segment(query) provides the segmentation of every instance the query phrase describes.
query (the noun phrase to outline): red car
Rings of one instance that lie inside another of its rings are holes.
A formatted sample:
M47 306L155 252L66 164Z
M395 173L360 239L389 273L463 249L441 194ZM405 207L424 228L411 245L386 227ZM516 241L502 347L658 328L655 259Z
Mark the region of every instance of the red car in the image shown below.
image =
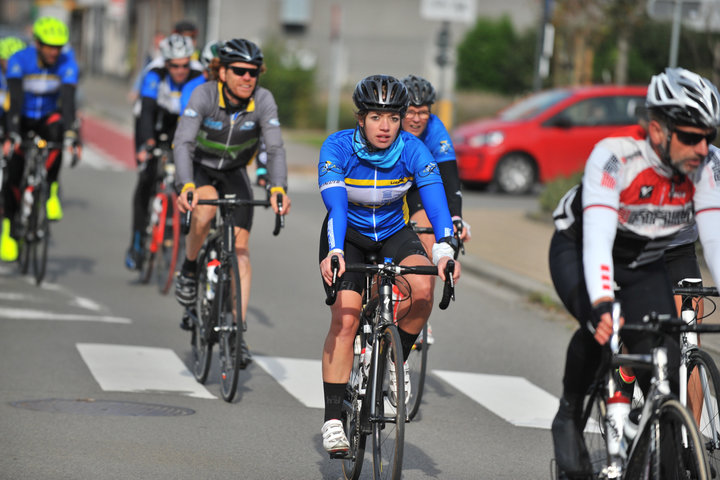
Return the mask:
M496 117L457 126L452 135L461 182L468 184L486 184L492 182L503 192L518 194L530 191L537 182L546 182L560 176L567 176L582 170L593 147L598 141L608 136L633 135L637 130L636 108L645 104L647 86L587 86L553 89L536 93L500 111Z

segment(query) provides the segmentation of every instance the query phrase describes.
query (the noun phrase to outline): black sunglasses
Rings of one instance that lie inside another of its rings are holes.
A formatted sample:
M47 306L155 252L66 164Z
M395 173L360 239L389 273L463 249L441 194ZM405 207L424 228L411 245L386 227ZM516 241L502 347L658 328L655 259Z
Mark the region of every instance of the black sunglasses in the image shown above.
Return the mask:
M234 74L241 77L247 73L254 78L258 77L259 73L259 68L250 68L230 66L228 68L233 71Z
M174 69L188 69L190 68L190 64L188 63L179 64L173 63L169 63L168 66L169 68Z
M714 140L717 136L717 129L714 129L710 132L706 134L700 133L694 133L673 129L673 131L676 135L679 141L684 144L689 146L693 146L698 144L704 139L709 146Z

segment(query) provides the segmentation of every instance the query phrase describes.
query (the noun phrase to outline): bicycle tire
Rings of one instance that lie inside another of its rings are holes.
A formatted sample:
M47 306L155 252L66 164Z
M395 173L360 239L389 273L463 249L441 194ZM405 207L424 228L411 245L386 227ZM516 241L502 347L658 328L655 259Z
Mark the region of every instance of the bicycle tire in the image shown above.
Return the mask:
M604 400L603 389L601 383L597 383L590 388L589 394L586 397L583 411L583 415L578 426L583 433L583 437L592 469L593 478L598 478L598 476L607 463L608 454L605 436L605 428L604 419L606 415L606 405Z
M159 292L164 295L168 293L173 283L174 275L177 264L179 258L181 238L180 233L180 217L175 202L178 196L174 193L164 193L163 212L160 218L157 227L159 230L156 239L157 243L156 260L157 258L156 276Z
M645 424L636 442L628 460L624 478L662 480L682 479L705 480L709 478L707 463L704 454L704 449L695 423L688 410L675 398L665 397L652 411L652 417ZM683 446L683 438L687 438L687 446Z
M31 259L31 238L30 234L32 227L33 217L31 208L31 212L22 228L22 233L18 239L18 267L20 274L25 275L29 272L29 270ZM23 224L21 219L23 214L22 211L23 207L21 205L17 213L18 224ZM24 193L28 186L24 184L20 191Z
M349 448L347 454L342 463L343 475L346 480L358 480L362 471L367 434L360 426L364 423L363 418L367 413L367 409L362 410L362 404L363 398L360 394L360 388L366 389L367 378L360 372L361 365L359 352L354 352L351 380L346 387L346 393L342 407L341 418L349 443ZM359 333L359 339L361 347L365 342L361 330ZM366 385L360 385L362 381Z
M144 232L142 244L142 250L143 256L141 266L139 270L139 281L143 284L148 284L151 280L155 266L156 254L158 245L157 240L157 219L153 221L154 216L158 217L155 213L155 204L159 201L163 203L162 193L154 193L151 197L149 203L146 218L146 224L144 228ZM155 192L158 187L153 187Z
M371 419L372 427L373 480L382 480L386 479L397 480L401 478L404 443L404 434L406 418L404 386L404 372L401 340L396 325L390 325L384 328L375 345L378 350L377 378L373 381L376 389L375 407L376 417ZM389 362L393 362L397 367L395 371L397 386L397 406L391 406L389 399ZM372 384L368 388L374 388Z
M43 182L40 186L34 189L33 196L34 196L32 212L33 219L32 226L32 230L33 240L31 245L33 269L36 285L40 285L45 277L47 266L48 251L50 236L49 223L47 215L46 203L49 195L47 182Z
M412 348L407 360L410 376L411 391L409 400L407 405L408 419L413 420L417 416L422 399L426 374L428 353L430 346L427 342L428 332L428 326L426 324Z
M198 281L198 285L195 313L196 313L196 319L193 323L191 341L191 345L193 361L193 374L195 378L199 383L204 384L207 379L211 365L213 344L214 344L213 318L212 311L213 304L206 294L207 288L207 269L205 268L206 258L206 252L203 248L199 254L197 260L198 268L196 273Z
M234 305L237 316L241 316L241 288L238 262L236 255L230 254L230 263L221 266L222 273L219 277L216 298L218 304L219 346L219 355L221 370L221 392L223 399L227 402L232 402L236 394L241 360L240 353L242 341L243 329L239 322L235 324L232 311ZM236 284L234 289L232 289L232 283Z
M702 411L698 428L705 450L711 471L720 472L720 406L717 401L720 397L720 373L715 363L707 352L702 350L695 350L690 355L688 367L688 382L692 377L693 372L698 372L702 396ZM689 385L688 390L688 400L690 401L691 389Z

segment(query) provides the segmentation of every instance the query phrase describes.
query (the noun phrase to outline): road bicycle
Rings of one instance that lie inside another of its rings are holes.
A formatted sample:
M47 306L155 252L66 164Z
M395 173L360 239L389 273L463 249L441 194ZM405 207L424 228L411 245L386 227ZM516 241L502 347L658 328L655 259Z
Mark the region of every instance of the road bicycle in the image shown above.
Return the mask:
M41 285L46 273L48 249L50 240L50 222L47 217L46 206L50 191L50 186L47 179L47 170L46 166L48 157L53 150L58 150L62 154L63 144L59 142L48 142L31 130L20 144L25 157L24 168L20 191L21 192L20 203L16 218L16 225L18 225L18 259L19 269L22 274L28 274L31 262L36 285ZM77 161L73 157L73 164Z
M605 362L589 392L579 426L583 433L592 469L591 479L686 479L703 480L711 478L705 454L706 450L692 415L670 391L666 347L657 347L649 354L620 354L619 328L620 306L616 302L613 306L613 334L610 341L610 359ZM651 368L653 372L651 385L641 410L630 411L629 399L624 398L611 372L619 366L635 368ZM625 325L621 331L642 332L646 334L670 334L708 332L720 332L720 325L689 325L681 319L653 313L644 317L642 324Z
M720 373L713 359L709 353L700 348L697 335L692 332L683 332L680 337L681 355L680 376L679 380L680 388L679 396L682 404L689 407L693 414L703 441L711 470L720 474L720 409L718 403L720 396ZM716 287L703 287L699 286L701 279L684 279L679 286L674 287L674 294L682 296L681 317L689 326L697 324L697 311L692 300L713 296L719 296Z
M407 360L411 381L413 388L407 403L408 418L411 420L415 419L421 404L427 370L428 358L429 351L433 342L429 341L430 335L430 325L428 321L424 327L417 339ZM434 234L433 227L418 227L415 221L410 221L410 225L417 234ZM455 255L456 260L459 253L465 254L464 244L456 230L455 237L458 241L459 248ZM402 301L403 297L402 293L402 289L396 289L396 299ZM458 229L462 227L461 220L459 225L455 225Z
M144 258L141 263L140 277L141 283L150 283L154 272L159 291L163 294L167 294L173 283L174 274L178 260L183 253L183 242L180 233L180 215L176 206L177 196L174 186L175 168L172 155L172 148L167 133L161 133L158 139L158 145L154 147L150 153L157 159L156 176L153 183L154 193L149 204L148 222L145 229L143 251Z
M355 341L353 365L342 408L341 418L349 443L349 451L331 454L331 458L342 459L344 476L349 480L359 479L363 463L367 435L372 437L373 479L397 479L401 478L404 441L404 430L407 419L406 413L402 346L398 330L393 318L393 287L397 276L409 274L437 275L437 266L410 266L396 265L389 259L385 259L385 263L346 264L345 271L365 273L366 277L364 304ZM454 284L453 280L454 262L447 262L445 286L440 304L440 309L446 309L454 295ZM329 306L335 302L337 291L337 271L339 267L339 260L335 256L330 260L334 278L326 302ZM395 405L390 400L390 362L398 366L394 371L397 388Z
M236 323L235 318L242 314L241 301L242 296L238 261L235 251L233 213L238 206L270 206L270 200L237 199L234 194L217 199L199 200L198 205L210 205L218 207L214 223L199 253L197 260L197 298L195 306L185 308L182 324L191 331L191 343L193 362L192 370L197 381L204 384L208 376L214 344L218 343L222 399L231 403L236 394L239 374L251 361L243 338L247 328L245 318ZM284 224L284 218L280 212L276 217L273 235L277 236ZM191 218L189 210L183 217L183 234L188 232ZM278 208L282 213L282 195L277 195ZM188 202L192 202L192 191L188 195Z

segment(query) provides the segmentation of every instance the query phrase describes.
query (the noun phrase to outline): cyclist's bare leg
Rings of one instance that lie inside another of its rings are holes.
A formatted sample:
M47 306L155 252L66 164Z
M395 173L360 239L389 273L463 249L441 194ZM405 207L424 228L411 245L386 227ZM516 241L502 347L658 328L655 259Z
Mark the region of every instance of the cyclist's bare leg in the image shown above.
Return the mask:
M252 275L252 270L249 255L249 239L250 231L239 227L234 227L235 245L235 251L238 261L241 289L241 299L242 319L246 319L246 315L249 299ZM236 319L237 313L234 308L233 314ZM233 279L233 292L235 288Z
M410 217L411 221L415 222L418 227L432 227L430 222L424 209L416 212ZM432 258L432 248L435 238L433 234L418 234L418 235L429 258Z
M193 211L190 231L186 238L186 258L191 261L196 260L199 252L210 229L210 226L215 214L217 207L209 205L196 205ZM196 188L195 194L199 200L218 199L218 194L215 188L209 185Z
M353 345L359 322L359 316L362 304L362 296L353 290L339 290L337 294L337 300L331 308L332 320L324 345L322 359L322 376L324 382L337 384L349 382L353 359Z
M420 333L425 325L432 311L435 277L428 275L407 275L403 277L409 284L411 292L411 302L402 302L399 307L398 316L401 320L398 322L398 326L407 333L416 335ZM424 265L431 266L432 262L427 257L420 255L412 255L405 258L400 265Z

